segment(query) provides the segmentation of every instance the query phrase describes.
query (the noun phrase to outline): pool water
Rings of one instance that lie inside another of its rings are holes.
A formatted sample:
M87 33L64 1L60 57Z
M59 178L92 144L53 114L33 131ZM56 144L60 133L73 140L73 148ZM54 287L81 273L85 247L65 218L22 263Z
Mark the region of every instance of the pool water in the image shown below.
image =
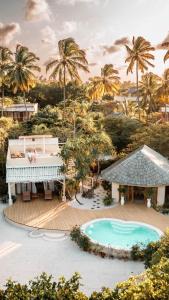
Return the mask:
M145 224L134 222L127 222L119 220L109 219L99 219L83 225L81 229L93 242L98 243L105 246L110 246L114 248L130 250L132 246L137 244L144 248L150 242L154 242L158 240L162 234L159 230Z

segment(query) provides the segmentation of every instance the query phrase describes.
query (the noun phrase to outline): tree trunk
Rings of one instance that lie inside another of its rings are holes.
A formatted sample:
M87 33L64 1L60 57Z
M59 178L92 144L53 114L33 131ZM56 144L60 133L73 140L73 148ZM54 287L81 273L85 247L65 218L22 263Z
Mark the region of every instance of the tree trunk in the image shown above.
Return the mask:
M28 119L28 114L26 100L26 95L24 91L23 95L24 99L25 110L26 114L26 122Z
M138 83L139 85L138 78L138 60L136 63L136 80L137 94L137 99L138 107L139 121L140 119L140 107L139 94Z
M63 118L63 122L65 118L65 108L66 94L66 69L64 64L64 81L63 85L64 83L63 90L63 99L64 103Z
M75 140L76 134L76 116L74 112L73 121L73 137Z
M1 110L1 117L3 117L4 111L4 87L3 84L1 88L2 92L2 102L1 105L2 103Z

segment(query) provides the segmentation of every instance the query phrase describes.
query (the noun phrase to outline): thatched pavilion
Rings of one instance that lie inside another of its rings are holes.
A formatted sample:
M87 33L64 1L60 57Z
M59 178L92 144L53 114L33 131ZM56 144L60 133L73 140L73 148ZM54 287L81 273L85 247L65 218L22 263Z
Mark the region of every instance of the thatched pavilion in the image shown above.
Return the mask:
M126 199L129 201L145 201L145 191L151 188L153 188L154 193L153 194L154 200L157 205L163 205L165 200L166 186L169 186L169 161L163 156L152 149L145 145L133 152L126 157L118 161L107 168L101 172L101 176L103 180L109 181L112 185L112 197L117 203L120 198L120 191L119 187L124 187L126 191Z

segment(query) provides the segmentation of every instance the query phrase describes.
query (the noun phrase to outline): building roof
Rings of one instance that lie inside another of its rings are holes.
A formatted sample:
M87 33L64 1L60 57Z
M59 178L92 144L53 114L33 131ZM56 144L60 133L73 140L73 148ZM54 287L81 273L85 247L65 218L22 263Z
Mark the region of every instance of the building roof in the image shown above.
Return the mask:
M37 113L38 109L38 103L26 103L26 107L25 109L25 105L24 103L22 104L14 104L7 106L6 106L2 109L6 112L25 112L27 110L29 112Z
M139 186L146 187L150 187L164 185L169 185L169 163L167 159L152 149L145 145L133 152L126 157L118 161L107 168L101 172L101 177L105 180L123 185Z
M135 96L128 96L120 95L122 96L115 95L114 97L114 101L121 102L130 101L128 102L132 101L130 102L136 102L137 101L137 97Z

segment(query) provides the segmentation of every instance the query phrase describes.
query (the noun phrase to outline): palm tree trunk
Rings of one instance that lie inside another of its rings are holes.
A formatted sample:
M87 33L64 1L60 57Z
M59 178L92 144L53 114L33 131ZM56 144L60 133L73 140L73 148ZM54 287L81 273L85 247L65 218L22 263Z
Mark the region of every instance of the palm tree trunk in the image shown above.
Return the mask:
M64 107L63 114L63 122L65 118L65 108L66 94L66 69L64 64L64 79L63 94Z
M73 122L73 137L75 140L76 134L76 117L74 113Z
M26 114L26 118L25 118L27 122L28 118L28 113L26 101L26 95L24 91L23 95L24 99L25 110Z
M4 87L3 84L1 88L2 94L2 102L1 113L1 117L3 117L4 109Z
M138 110L139 118L140 121L140 104L139 97L139 93L138 82L139 84L138 77L138 61L136 61L136 81L137 95Z

